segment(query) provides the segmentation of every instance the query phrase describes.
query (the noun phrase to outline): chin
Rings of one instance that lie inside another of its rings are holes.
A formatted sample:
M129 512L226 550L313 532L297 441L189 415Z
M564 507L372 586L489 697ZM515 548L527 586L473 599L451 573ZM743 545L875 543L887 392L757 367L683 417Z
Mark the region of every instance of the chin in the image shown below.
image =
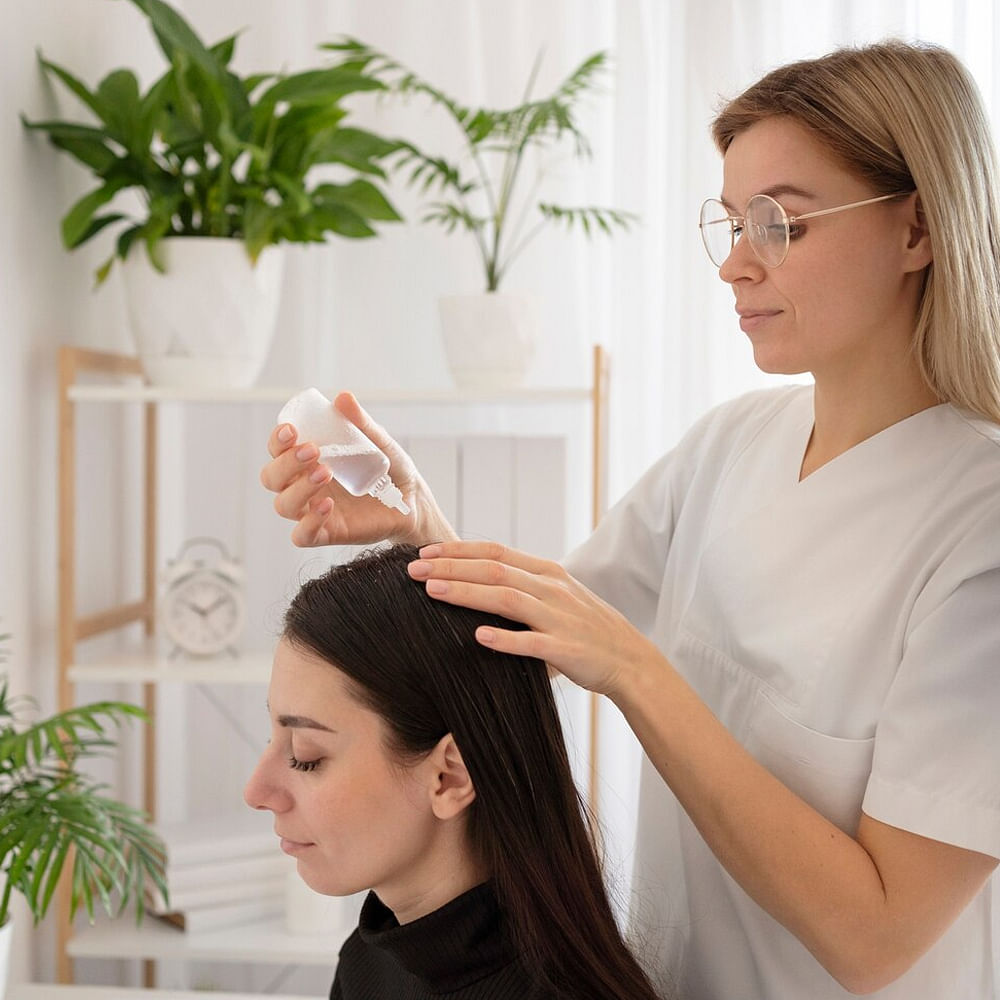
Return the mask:
M754 355L754 361L757 368L765 374L789 376L801 375L811 371L808 366L785 359L770 356L755 350Z

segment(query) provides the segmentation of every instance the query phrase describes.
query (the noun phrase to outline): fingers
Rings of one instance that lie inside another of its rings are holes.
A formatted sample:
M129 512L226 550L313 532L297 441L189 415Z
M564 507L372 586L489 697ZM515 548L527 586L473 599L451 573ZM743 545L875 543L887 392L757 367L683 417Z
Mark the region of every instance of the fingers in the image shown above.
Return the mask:
M274 459L294 445L296 438L296 431L294 426L286 423L275 426L269 437L267 445L269 453Z
M520 570L526 573L552 577L566 575L559 564L492 541L472 541L456 540L436 543L421 547L420 559L434 561L434 575L449 576L455 575L461 578L468 568L463 566L468 561L487 562Z
M307 507L306 512L298 520L292 533L291 539L294 545L301 547L312 547L327 544L329 539L329 531L327 525L327 520L334 507L334 501L329 497L325 497Z
M425 586L428 595L440 601L501 616L534 629L543 629L551 617L544 603L533 595L512 587L439 579L428 579Z

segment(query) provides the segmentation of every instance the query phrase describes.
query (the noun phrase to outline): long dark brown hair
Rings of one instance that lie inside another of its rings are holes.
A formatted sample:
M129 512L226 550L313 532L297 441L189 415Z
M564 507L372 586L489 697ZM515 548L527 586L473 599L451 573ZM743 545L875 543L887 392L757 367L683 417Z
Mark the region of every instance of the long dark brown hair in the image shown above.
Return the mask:
M283 638L337 667L353 681L360 701L383 718L391 734L391 751L407 762L429 753L445 734L452 733L477 792L468 812L472 847L489 868L509 936L527 970L544 986L565 1000L656 1000L652 986L623 941L608 900L582 802L574 783L546 665L537 659L495 653L474 641L476 626L522 627L497 617L431 600L405 569L417 555L417 548L402 545L368 552L304 584L286 612Z

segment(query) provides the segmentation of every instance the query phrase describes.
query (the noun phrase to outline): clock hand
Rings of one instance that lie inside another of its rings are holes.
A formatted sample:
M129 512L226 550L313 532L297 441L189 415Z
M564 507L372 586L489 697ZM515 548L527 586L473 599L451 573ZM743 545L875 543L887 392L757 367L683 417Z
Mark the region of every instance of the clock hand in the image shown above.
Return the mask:
M206 616L211 615L218 607L224 604L228 601L228 597L224 595L219 597L203 611Z

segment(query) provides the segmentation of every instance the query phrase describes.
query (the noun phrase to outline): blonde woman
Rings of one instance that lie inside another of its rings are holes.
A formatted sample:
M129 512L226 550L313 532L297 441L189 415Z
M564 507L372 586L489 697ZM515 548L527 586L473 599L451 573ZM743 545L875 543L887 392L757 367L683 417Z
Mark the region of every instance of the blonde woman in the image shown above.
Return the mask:
M456 541L405 455L393 453L419 514L412 524L377 513L359 515L327 482L312 482L312 451L274 433L263 477L302 544L318 544L373 530L427 544L409 571L437 599L503 614L528 626L523 632L480 627L476 639L494 650L533 654L618 706L646 750L637 853L635 918L654 970L689 1000L819 1000L859 993L909 1000L993 998L1000 983L996 930L1000 820L1000 225L996 157L978 92L961 63L941 48L888 42L781 67L724 106L712 128L724 165L722 191L702 207L700 225L708 255L733 293L740 326L765 372L811 373L814 384L752 393L710 412L642 478L563 567L494 545ZM340 407L382 446L392 445L347 396Z

